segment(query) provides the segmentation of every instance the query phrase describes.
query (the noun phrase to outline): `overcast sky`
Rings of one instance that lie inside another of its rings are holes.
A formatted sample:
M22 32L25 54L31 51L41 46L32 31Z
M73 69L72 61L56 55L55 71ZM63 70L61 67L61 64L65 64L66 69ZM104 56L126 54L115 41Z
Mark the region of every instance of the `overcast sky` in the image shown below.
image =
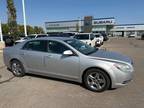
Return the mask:
M143 13L144 7L144 0L25 0L26 10L27 24L33 25L37 25L44 26L44 22L50 21L69 20L78 19L78 17L84 18L82 17L89 15L94 17L95 18L111 17L115 17L118 24L122 24L127 23L125 24L132 23L144 23L144 11ZM3 23L7 22L7 15L6 0L0 0L0 19L1 19ZM22 0L14 0L17 12L17 19L18 23L23 23L22 8Z

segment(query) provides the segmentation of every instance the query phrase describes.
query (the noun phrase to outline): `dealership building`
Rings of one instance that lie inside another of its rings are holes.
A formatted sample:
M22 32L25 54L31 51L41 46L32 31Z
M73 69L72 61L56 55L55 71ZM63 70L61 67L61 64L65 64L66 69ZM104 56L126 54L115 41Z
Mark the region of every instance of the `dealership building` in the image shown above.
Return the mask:
M116 25L110 30L113 34L115 36L121 36L126 37L130 36L137 37L141 36L144 32L144 24L123 24L119 25Z
M116 19L114 17L102 18L94 18L91 16L85 16L83 20L77 19L79 20L60 21L55 21L49 22L45 22L46 32L49 33L67 32L92 32L94 33L99 32L103 32L108 33L115 36L124 36L122 37L131 36L138 36L144 33L144 24L119 24L119 26L116 22Z

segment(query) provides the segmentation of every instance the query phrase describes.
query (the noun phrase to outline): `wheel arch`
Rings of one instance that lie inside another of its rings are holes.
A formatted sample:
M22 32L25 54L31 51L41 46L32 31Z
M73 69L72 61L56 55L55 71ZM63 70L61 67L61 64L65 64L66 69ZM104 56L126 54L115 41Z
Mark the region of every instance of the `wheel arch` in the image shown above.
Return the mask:
M18 60L16 61L22 62L17 58L13 58L8 62L10 63L15 60Z
M11 60L10 58L9 65L11 69L11 65L12 61L14 61L15 60L21 62L19 63L23 63L17 58L12 58Z
M105 72L108 77L110 81L110 87L108 88L111 88L112 84L112 80L110 76L107 71L99 67L90 67L86 69L83 71L82 77L81 75L82 80L82 84L84 81L84 76L87 71L91 69L98 69L104 72Z

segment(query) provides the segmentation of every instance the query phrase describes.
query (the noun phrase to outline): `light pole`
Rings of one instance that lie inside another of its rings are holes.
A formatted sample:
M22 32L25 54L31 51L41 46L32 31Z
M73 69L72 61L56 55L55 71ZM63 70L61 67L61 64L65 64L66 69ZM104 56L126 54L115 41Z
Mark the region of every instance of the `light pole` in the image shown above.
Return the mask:
M78 28L79 32L78 30L79 34L81 31L81 19L82 18L78 17L78 23L79 27L78 25L79 29Z
M25 8L25 4L24 0L22 0L23 12L24 25L24 28L25 36L27 36L27 32L26 21Z
M1 20L0 21L0 36L1 42L3 42L3 38L2 31Z

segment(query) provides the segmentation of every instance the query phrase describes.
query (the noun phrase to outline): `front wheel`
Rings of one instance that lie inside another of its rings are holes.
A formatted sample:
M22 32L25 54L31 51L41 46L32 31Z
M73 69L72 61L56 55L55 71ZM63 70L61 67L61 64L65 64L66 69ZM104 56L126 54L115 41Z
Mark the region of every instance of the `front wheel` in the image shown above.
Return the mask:
M91 69L87 71L84 75L84 79L83 79L85 87L90 90L96 92L102 92L108 89L110 85L110 80L107 74L103 71L99 69Z
M21 77L25 75L24 67L23 66L21 62L17 60L13 60L11 63L11 70L14 75L18 77Z

